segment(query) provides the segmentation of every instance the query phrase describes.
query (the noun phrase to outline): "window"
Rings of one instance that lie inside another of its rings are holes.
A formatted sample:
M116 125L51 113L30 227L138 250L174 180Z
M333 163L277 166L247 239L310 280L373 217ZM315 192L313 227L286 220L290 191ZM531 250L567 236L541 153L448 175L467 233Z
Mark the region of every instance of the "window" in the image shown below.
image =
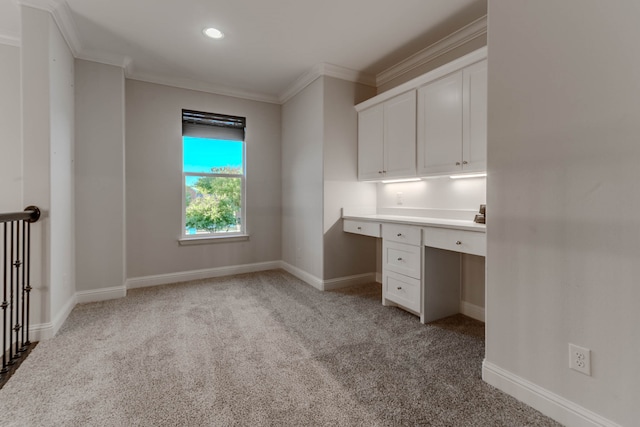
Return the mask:
M246 122L246 118L186 110L182 110L183 180L184 195L183 200L183 238L238 236L245 234L245 144L244 139Z

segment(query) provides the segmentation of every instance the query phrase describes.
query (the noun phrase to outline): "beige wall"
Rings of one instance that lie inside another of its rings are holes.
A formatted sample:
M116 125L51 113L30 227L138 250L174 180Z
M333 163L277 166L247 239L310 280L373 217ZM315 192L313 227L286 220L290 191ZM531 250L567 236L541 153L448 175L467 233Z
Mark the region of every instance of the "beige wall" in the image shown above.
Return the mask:
M211 268L281 260L281 199L280 106L131 80L126 80L126 184L127 278L133 278ZM181 112L183 108L247 117L247 197L246 202L248 241L187 246L178 246L178 239L181 234L182 203Z
M123 68L81 60L75 60L75 103L76 107L75 160L76 276L77 291L84 291L123 286L125 278L124 194L124 105L124 72Z
M342 232L341 209L345 206L375 206L376 184L357 181L357 114L354 105L372 96L375 89L370 87L324 76L323 111L324 122L323 155L323 208L324 256L323 279L328 280L376 271L376 250L375 239Z
M317 79L282 106L282 219L283 241L282 260L291 265L322 280L323 274L323 142L323 94L324 88L323 79Z
M0 145L0 195L0 212L7 212L20 211L24 209L22 201L22 164L20 107L21 103L20 92L20 51L18 47L0 44L0 95Z
M74 246L75 229L74 222L74 160L73 155L74 139L74 62L70 51L51 15L44 11L21 6L21 81L22 101L23 201L24 205L37 205L42 211L41 219L32 226L31 243L31 280L33 289L31 293L32 325L40 329L45 337L55 333L71 308L75 291Z
M74 184L74 58L54 20L49 15L49 84L50 102L49 106L50 124L50 187L51 207L50 211L51 239L51 302L52 318L63 316L72 308L75 292L75 251Z
M640 39L640 9L636 0L604 2L598 0L532 1L489 1L488 244L486 361L518 377L620 425L637 425L640 415L640 363L640 309L638 218L640 199L638 195L640 144L640 98L639 94L640 57L637 44ZM568 342L591 349L592 376L587 376L569 369ZM558 420L569 425L588 425L564 411L557 411Z

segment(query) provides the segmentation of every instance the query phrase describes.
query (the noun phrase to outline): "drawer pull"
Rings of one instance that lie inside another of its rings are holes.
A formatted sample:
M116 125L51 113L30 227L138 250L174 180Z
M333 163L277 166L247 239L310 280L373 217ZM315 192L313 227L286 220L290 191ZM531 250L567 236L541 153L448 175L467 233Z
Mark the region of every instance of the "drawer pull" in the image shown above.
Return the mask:
M401 237L402 235L402 233L398 233L397 236L397 237Z
M404 258L401 257L397 258L397 261L403 261L403 259Z
M397 287L397 290L402 290L402 287L398 286L400 287Z
M358 225L357 230L361 230L363 228L359 226Z
M458 240L457 242L456 240L456 245L461 245L462 243L462 242Z

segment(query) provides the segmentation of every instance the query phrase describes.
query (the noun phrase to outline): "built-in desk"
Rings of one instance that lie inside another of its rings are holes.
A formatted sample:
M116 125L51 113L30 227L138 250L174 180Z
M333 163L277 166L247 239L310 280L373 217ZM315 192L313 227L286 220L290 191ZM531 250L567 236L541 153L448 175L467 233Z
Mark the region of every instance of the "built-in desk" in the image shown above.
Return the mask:
M425 323L460 312L461 264L461 254L468 254L486 256L486 226L472 221L434 218L387 215L345 215L343 217L343 230L346 232L381 238L383 250L382 259L383 305L394 305L420 316L421 323Z

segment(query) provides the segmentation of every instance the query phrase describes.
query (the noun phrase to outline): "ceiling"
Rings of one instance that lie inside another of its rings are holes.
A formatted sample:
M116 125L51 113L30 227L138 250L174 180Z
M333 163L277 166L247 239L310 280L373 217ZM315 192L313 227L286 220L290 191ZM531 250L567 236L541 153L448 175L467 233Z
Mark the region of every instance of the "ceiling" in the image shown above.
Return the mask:
M255 99L277 99L300 77L319 64L331 64L374 76L486 14L487 0L321 0L43 0L0 0L0 41L20 40L19 3L38 6L54 4L58 15L74 35L77 46L71 48L77 57L125 66L129 77L158 82L180 82L185 85L242 94ZM217 27L226 34L223 40L212 40L203 36L202 29L209 26Z

